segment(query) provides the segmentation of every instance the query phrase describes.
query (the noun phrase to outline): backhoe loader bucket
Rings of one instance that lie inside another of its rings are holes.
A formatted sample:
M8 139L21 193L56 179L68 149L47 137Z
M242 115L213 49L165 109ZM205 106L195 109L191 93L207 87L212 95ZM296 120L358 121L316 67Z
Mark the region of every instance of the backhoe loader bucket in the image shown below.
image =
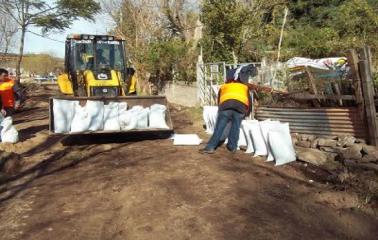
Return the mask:
M65 135L69 136L82 135L113 134L128 133L133 133L134 135L140 133L142 134L147 133L153 133L166 135L172 133L173 133L173 126L169 109L168 104L166 97L162 96L151 96L141 97L137 96L119 97L84 97L62 96L57 96L49 99L49 125L50 135ZM88 100L95 101L103 101L105 105L111 102L127 102L128 108L129 109L137 105L142 106L145 108L149 107L154 104L159 104L163 105L167 107L166 116L166 123L169 129L156 129L152 128L140 129L113 131L103 131L105 130L97 131L73 132L59 133L55 133L54 118L54 99L66 100L71 101L79 101L80 105L84 106Z

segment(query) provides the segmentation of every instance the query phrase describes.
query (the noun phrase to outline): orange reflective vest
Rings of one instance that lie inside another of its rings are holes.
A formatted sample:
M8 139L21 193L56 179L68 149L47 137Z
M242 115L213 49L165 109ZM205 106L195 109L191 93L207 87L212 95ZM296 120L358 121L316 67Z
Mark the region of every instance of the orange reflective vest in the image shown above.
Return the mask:
M221 104L227 101L228 100L236 100L242 103L248 107L249 107L250 103L249 102L249 91L248 86L245 85L245 84L234 82L230 83L227 83L221 86L220 90L219 103Z
M0 91L2 107L13 108L15 105L15 100L13 88L14 86L14 81L11 79L7 79L3 82L0 82Z

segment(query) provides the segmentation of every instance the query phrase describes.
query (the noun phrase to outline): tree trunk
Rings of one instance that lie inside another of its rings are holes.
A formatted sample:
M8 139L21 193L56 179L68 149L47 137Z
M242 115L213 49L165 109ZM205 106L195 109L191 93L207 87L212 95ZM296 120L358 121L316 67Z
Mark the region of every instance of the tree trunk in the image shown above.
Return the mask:
M23 57L24 49L24 44L26 31L26 27L24 26L20 29L22 30L21 35L20 41L19 54L17 63L16 68L16 84L20 85L21 73L21 65Z

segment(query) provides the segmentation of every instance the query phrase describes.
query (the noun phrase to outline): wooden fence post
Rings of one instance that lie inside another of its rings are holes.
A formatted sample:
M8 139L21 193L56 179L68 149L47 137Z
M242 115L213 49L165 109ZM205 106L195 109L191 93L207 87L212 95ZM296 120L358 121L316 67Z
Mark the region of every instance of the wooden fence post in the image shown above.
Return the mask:
M358 55L355 49L352 49L347 52L347 60L350 67L353 79L353 85L356 102L358 109L358 111L363 120L365 119L365 114L364 101L361 84L361 80L359 72L359 60Z
M378 146L378 127L374 97L374 87L372 79L371 62L371 57L370 48L367 46L359 50L360 55L359 68L364 100L368 127L369 135L369 142L373 145Z

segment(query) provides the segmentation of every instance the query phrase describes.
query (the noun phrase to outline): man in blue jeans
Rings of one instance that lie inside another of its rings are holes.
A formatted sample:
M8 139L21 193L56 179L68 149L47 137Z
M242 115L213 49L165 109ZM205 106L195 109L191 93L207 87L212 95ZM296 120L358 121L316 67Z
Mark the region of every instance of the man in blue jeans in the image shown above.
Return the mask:
M206 154L210 154L214 153L216 149L219 145L222 139L223 134L228 123L231 122L231 127L228 136L228 142L226 147L229 151L233 153L237 151L240 130L240 126L243 119L250 114L252 106L252 99L247 85L245 83L248 81L241 81L240 76L228 78L227 82L223 85L221 87L218 94L218 103L219 107L217 120L214 132L207 145L205 148L200 150L201 153Z

